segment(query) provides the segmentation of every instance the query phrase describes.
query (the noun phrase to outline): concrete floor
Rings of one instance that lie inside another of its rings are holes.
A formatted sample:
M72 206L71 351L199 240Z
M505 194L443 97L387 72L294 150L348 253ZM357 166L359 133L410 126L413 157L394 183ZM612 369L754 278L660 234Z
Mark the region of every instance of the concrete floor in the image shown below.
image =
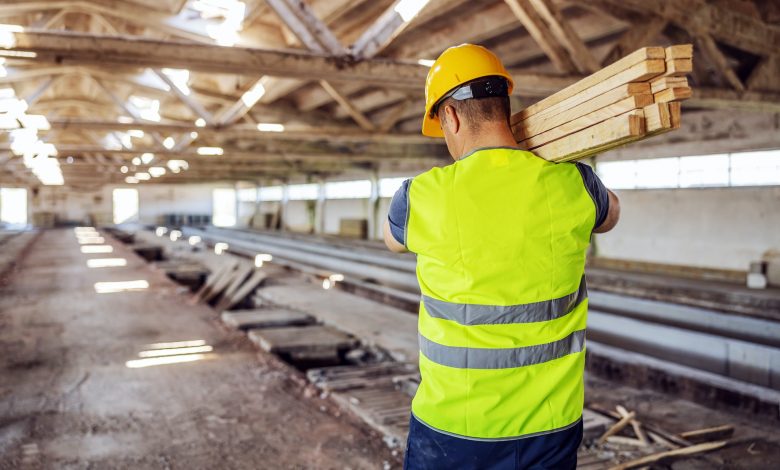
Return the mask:
M341 414L331 403L305 392L305 385L274 358L257 352L243 335L231 333L220 327L212 310L201 306L185 306L186 294L160 272L151 268L121 244L113 241L113 254L82 254L73 230L45 231L0 293L0 468L382 468L385 462L397 467L398 459L362 423ZM214 348L198 361L136 368L127 367L126 362L139 359L139 352L156 349L149 344L197 340ZM97 294L94 285L98 282L147 280L151 287L144 291ZM127 259L127 267L87 268L86 259L118 257Z

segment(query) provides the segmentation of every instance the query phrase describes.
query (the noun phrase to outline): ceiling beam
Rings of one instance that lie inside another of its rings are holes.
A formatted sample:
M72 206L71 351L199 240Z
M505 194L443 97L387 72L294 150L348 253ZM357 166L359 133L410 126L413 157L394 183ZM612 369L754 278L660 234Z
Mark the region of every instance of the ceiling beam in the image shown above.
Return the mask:
M403 88L422 89L428 68L415 64L387 61L363 61L351 64L341 59L319 54L286 50L274 50L216 46L159 40L137 37L117 37L43 31L26 31L13 34L15 43L12 48L0 49L0 55L12 55L20 59L68 65L123 65L154 68L158 67L183 68L200 72L282 76L309 79L316 76L320 79L340 81L362 81L391 88Z
M711 35L705 34L697 37L697 42L718 72L725 80L730 85L737 90L741 91L745 91L745 86L729 63L727 58L719 48Z
M710 35L723 43L761 55L777 54L780 49L780 27L766 23L761 19L718 4L712 4L702 0L599 0L586 2L601 8L604 13L610 14L613 8L629 9L645 15L655 15L660 16L683 27L693 36Z
M560 9L550 0L530 0L531 5L548 24L550 30L557 40L567 51L580 72L584 74L594 73L601 68L596 60L581 38L574 30L567 19L563 15Z
M545 53L550 60L560 72L567 73L573 73L577 71L576 67L568 53L556 39L537 11L534 9L529 0L505 0L505 2L510 8L529 34L533 37L536 43Z
M384 11L374 23L369 26L350 48L351 53L356 57L360 59L373 57L382 51L392 42L394 38L401 34L419 14L419 10L411 17L405 19L398 10L398 6L403 0L396 0ZM422 8L429 2L421 0L418 0L418 4L423 3Z
M212 125L214 124L214 118L199 102L187 93L180 89L162 70L154 69L154 73L164 82L165 82L174 93L194 114L196 116L204 120L207 124Z
M162 134L188 134L192 132L197 132L201 138L240 139L250 139L254 141L275 140L310 141L330 141L342 143L386 143L409 144L431 144L437 142L430 138L417 134L387 133L368 133L358 129L352 130L336 127L320 127L298 126L287 127L283 132L259 132L255 126L237 125L224 128L211 126L199 127L189 124L155 123L151 122L123 123L107 121L74 120L64 119L50 119L51 130L86 131L96 131L107 132L116 131L125 132L136 129L146 132L154 132Z

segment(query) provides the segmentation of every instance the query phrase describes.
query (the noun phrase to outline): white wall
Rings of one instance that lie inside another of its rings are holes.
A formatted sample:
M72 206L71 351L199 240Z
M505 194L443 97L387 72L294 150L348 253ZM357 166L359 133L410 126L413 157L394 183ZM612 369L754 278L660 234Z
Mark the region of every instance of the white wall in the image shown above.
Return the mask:
M761 259L763 253L771 249L780 250L780 187L733 188L641 190L616 191L621 201L621 219L617 227L610 233L595 236L597 254L602 257L670 264L726 269L747 270L749 263Z
M369 219L370 204L368 199L334 199L332 200L327 200L324 207L325 215L324 232L330 234L338 234L340 229L340 219Z
M107 186L97 191L78 191L71 188L45 186L39 188L36 195L31 190L29 211L31 215L36 212L54 212L59 220L86 223L90 216L95 216L97 223L112 223L112 190L117 186ZM222 184L183 185L163 185L139 184L125 187L131 187L139 190L139 222L145 224L157 224L160 216L167 213L194 214L212 214L212 191L216 188L233 186Z

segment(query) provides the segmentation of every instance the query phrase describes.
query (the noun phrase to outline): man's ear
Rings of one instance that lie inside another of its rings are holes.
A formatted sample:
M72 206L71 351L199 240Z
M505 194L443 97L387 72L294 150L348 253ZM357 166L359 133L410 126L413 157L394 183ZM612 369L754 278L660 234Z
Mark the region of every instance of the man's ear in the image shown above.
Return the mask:
M457 134L460 127L459 117L456 112L454 107L450 105L445 105L441 112L442 113L441 120L443 128L446 128L452 134Z

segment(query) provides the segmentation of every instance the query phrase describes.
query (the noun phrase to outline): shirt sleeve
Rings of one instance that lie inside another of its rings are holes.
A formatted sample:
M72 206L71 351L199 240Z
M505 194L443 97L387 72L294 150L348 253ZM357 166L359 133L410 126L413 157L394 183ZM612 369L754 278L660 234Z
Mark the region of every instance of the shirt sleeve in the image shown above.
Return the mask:
M388 214L388 219L392 236L395 240L404 245L405 244L409 204L409 196L408 192L411 179L406 179L394 195L391 201Z
M586 189L593 200L596 208L596 220L594 228L597 228L603 224L607 217L609 210L609 202L608 191L601 180L590 166L579 162L574 162L580 172Z

